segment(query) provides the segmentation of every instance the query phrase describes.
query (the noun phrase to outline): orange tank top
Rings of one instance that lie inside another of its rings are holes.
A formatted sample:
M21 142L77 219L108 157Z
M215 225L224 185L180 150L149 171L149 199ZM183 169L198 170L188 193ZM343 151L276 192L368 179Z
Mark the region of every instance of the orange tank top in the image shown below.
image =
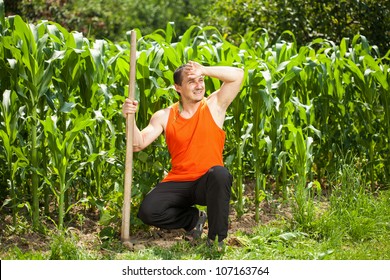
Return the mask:
M210 112L205 99L203 99L197 111L191 118L187 119L180 116L178 102L172 105L167 123L165 136L169 152L171 156L171 170L163 180L163 182L172 181L193 181L199 178L203 175L212 167L218 165L223 167L223 160L222 156L225 139L225 133L215 122Z

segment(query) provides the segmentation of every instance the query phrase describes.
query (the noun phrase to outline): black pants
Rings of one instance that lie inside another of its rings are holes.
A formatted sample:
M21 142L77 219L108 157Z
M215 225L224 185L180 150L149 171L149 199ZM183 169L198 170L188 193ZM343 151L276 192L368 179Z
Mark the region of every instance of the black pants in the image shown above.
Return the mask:
M166 229L175 229L184 228L187 232L194 228L199 218L199 211L194 205L198 205L207 206L208 224L209 230L208 237L213 240L218 236L218 240L221 241L227 237L228 225L229 206L232 182L232 176L226 168L221 166L214 166L209 171L196 181L186 182L164 182L157 184L155 188L148 193L142 203L139 210L138 217L146 224Z

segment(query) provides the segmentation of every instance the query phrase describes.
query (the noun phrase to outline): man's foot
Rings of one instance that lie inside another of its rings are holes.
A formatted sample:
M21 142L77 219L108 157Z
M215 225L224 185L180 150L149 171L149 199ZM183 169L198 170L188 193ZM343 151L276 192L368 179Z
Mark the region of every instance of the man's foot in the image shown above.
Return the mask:
M207 246L211 248L216 248L218 252L222 252L224 250L225 244L224 246L224 241L214 241L209 238L208 238L206 242Z
M197 223L194 229L192 229L189 233L192 237L194 239L200 239L201 236L203 232L203 228L205 223L207 219L207 216L205 212L203 211L199 211L199 218Z

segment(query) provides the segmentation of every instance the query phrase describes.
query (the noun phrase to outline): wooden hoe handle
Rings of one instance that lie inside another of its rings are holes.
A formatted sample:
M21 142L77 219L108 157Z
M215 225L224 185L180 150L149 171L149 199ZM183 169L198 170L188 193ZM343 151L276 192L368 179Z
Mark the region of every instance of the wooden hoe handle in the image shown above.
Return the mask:
M125 169L124 192L124 200L122 212L122 219L121 238L122 242L130 242L130 220L131 198L132 175L133 163L133 138L134 120L135 114L127 114L126 119L126 152ZM136 34L135 30L131 30L130 62L129 85L129 90L128 95L129 99L134 100L135 96L136 62Z

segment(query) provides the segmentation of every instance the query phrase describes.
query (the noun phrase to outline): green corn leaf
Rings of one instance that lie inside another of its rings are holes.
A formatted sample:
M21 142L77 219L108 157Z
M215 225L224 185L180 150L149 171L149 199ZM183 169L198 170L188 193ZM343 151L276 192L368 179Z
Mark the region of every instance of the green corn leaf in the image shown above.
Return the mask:
M3 145L5 149L8 160L10 160L10 159L12 155L12 148L10 142L9 136L8 135L4 130L0 130L0 137L1 137L3 141Z
M282 78L273 85L273 88L279 88L282 84L286 83L299 75L299 74L302 70L302 68L295 66L287 72Z
M305 166L306 158L306 146L305 141L303 137L302 130L298 128L294 134L295 138L295 146L296 154L298 159L299 165L303 168L304 164Z
M8 114L10 109L11 101L11 91L9 90L5 90L2 97L3 98L2 103L2 111L5 113L3 114Z
M61 107L59 111L64 113L68 113L72 111L77 105L76 103L68 102L64 102L64 103Z
M357 82L361 84L364 83L365 79L364 80L364 75L357 65L351 60L348 60L347 63L347 67L349 67L354 75L354 76L358 78L355 82Z
M72 32L70 37L74 39L74 43L75 45L73 47L81 51L82 51L84 42L84 38L82 33L78 32Z
M5 12L4 1L2 0L0 0L0 24L1 24L0 28L0 32L2 32L5 26Z

